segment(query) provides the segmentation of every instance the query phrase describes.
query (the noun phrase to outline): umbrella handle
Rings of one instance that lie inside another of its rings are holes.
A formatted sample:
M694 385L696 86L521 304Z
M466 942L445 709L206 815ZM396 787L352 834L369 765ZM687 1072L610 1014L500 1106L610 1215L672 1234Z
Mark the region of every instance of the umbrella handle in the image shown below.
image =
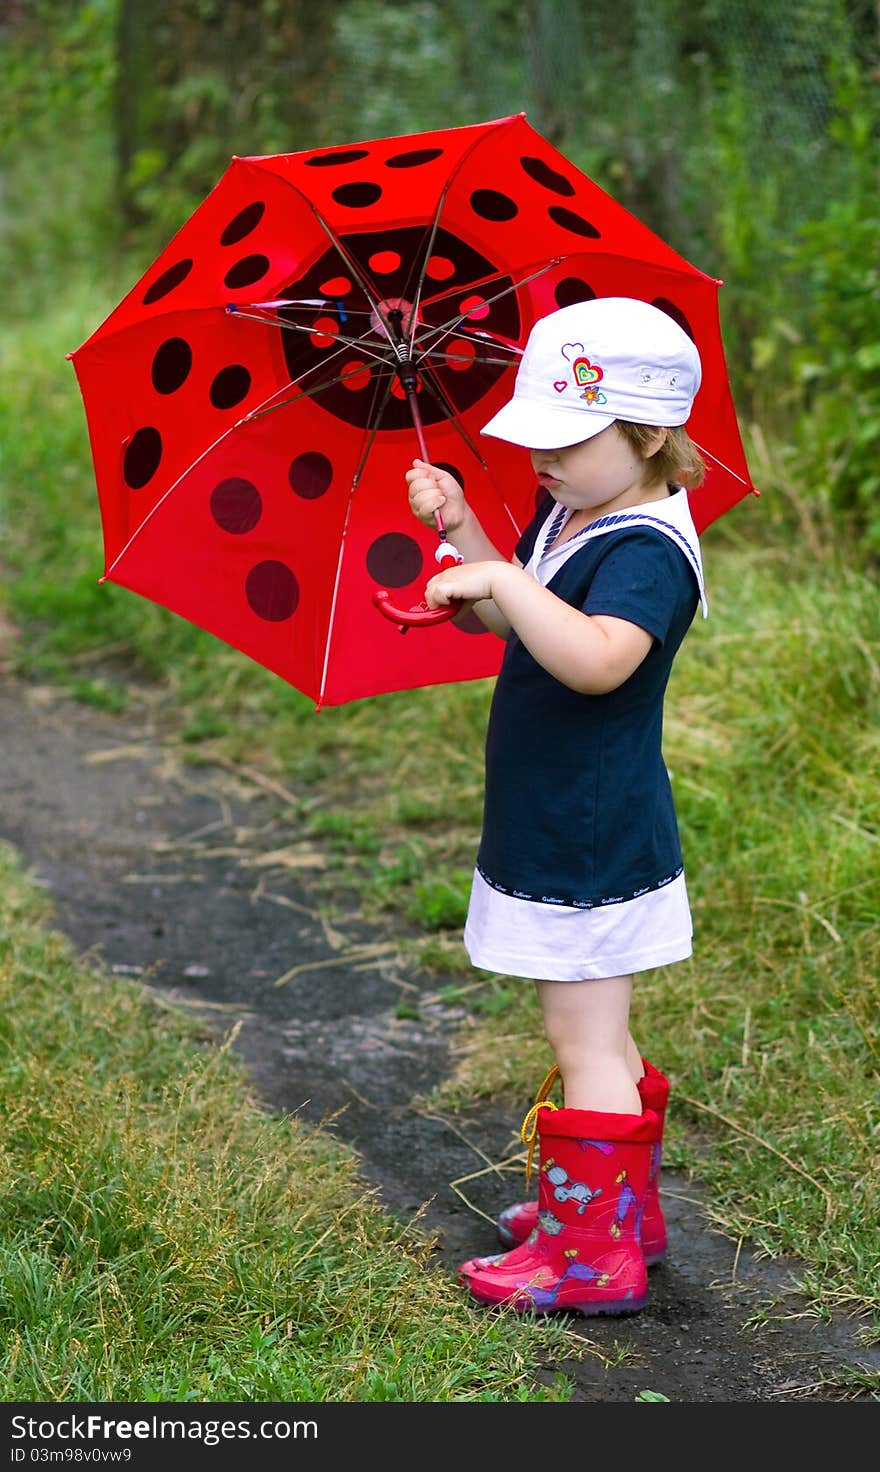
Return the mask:
M460 611L463 605L462 600L453 600L449 604L435 608L429 608L424 604L407 609L402 609L392 604L390 595L387 590L379 589L373 595L374 604L386 619L399 625L403 634L411 627L424 628L448 621Z

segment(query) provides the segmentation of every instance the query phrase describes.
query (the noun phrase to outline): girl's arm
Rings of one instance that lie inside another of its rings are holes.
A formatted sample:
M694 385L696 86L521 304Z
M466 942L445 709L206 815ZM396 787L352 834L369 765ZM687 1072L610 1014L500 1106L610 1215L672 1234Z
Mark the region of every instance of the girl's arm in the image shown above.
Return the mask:
M435 512L439 510L443 518L448 540L461 554L465 563L496 561L506 566L506 560L490 540L477 517L465 500L462 488L448 472L416 458L412 470L406 473L411 510L424 524L433 525ZM490 597L479 601L467 600L483 623L502 639L506 639L510 631L510 624ZM511 561L513 566L520 568L521 564L515 556Z
M448 534L448 538L463 556L465 565L476 563L495 562L501 567L511 566L518 571L523 567L514 554L509 565L488 538L475 514L468 507L462 524L453 532ZM466 600L479 618L497 636L506 640L511 630L511 621L492 596L480 599Z
M488 560L447 568L429 581L425 594L429 606L441 606L453 599L473 600L477 613L487 602L517 635L538 663L560 682L580 693L596 695L608 693L626 681L649 653L654 637L638 625L609 615L588 615L568 604L523 571L521 567L501 561Z

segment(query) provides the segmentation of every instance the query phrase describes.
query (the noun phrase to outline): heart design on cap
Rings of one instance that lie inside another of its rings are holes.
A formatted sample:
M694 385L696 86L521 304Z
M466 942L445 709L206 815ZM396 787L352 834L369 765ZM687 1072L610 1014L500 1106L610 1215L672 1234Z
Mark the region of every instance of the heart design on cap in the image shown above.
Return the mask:
M558 393L562 393L567 387L567 380L558 380L553 383L554 390Z
M602 368L592 363L585 357L578 357L573 364L573 369L575 380L579 386L586 386L600 381L604 377Z

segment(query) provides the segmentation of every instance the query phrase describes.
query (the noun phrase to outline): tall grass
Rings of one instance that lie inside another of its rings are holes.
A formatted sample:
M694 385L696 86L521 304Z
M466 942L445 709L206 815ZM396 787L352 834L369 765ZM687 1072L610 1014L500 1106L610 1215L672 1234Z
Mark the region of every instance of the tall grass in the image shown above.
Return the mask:
M429 1264L431 1239L422 1229L390 1220L358 1174L357 1158L325 1131L262 1113L228 1047L204 1049L194 1028L173 1010L112 977L95 975L78 962L68 942L45 928L45 901L25 882L8 849L0 844L0 1397L6 1401L550 1401L568 1398L564 1379L547 1388L534 1381L537 1361L590 1351L561 1326L475 1313L447 1274Z

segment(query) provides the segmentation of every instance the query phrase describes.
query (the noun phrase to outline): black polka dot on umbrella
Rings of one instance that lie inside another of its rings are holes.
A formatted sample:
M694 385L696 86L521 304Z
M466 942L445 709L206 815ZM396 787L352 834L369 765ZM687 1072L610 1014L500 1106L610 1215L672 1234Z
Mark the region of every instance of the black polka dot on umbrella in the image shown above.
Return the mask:
M266 560L255 565L248 574L245 586L245 593L249 606L258 617L269 622L281 622L292 616L299 603L299 586L295 575L286 564L275 560Z
M192 366L192 351L188 343L180 337L174 337L166 340L155 353L152 364L151 375L153 385L157 392L164 395L172 394L180 388L188 376Z
M220 240L221 246L228 246L238 242L244 238L254 230L262 218L266 207L264 201L254 201L239 212L227 225L221 235Z
M289 466L288 477L291 488L297 495L307 500L319 499L328 490L332 481L333 471L331 461L322 453L315 451L308 451L297 456Z
M386 167L400 169L418 167L434 160L442 155L443 150L439 148L425 148L397 154L385 160Z
M596 293L588 284L578 277L568 277L558 282L554 290L555 299L558 307L565 307L583 301L595 299Z
M458 613L450 622L453 627L468 635L481 635L489 632L487 627L471 608Z
M136 431L125 451L123 465L123 475L127 485L133 489L139 489L146 485L156 472L162 457L162 442L160 433L155 427L145 426Z
M478 216L491 222L503 222L513 219L518 213L518 207L513 199L501 192L489 189L480 189L473 192L470 199L471 207Z
M193 267L193 259L183 259L166 270L150 285L142 299L142 304L151 304L167 295L186 279Z
M671 301L663 297L653 299L652 305L663 311L672 318L693 341L695 341L694 332L685 314Z
M367 571L376 582L389 587L403 587L414 581L422 571L423 557L418 543L411 537L402 533L392 532L381 535L371 545L367 554Z
M565 229L579 236L590 238L600 238L600 231L589 221L582 216L562 206L553 205L548 208L548 214L553 221Z
M338 150L328 153L314 156L304 161L307 167L332 167L341 166L368 157L368 150L362 149L351 149L347 150Z
M262 514L262 499L256 486L245 478L231 477L219 483L211 493L210 508L213 519L221 529L234 535L242 535L252 530L257 524Z
M213 379L210 390L210 401L215 408L228 409L238 404L246 397L251 385L251 375L243 365L234 364L222 369Z
M367 181L342 184L332 191L332 197L339 204L349 208L366 208L376 203L382 194L381 186L373 182Z
M575 194L575 187L566 177L551 167L543 160L537 157L523 156L520 160L523 170L536 182L545 188L563 196L571 196Z
M239 289L253 284L265 276L269 269L270 263L268 258L263 254L255 253L244 257L234 264L226 274L224 278L224 285L231 289Z

